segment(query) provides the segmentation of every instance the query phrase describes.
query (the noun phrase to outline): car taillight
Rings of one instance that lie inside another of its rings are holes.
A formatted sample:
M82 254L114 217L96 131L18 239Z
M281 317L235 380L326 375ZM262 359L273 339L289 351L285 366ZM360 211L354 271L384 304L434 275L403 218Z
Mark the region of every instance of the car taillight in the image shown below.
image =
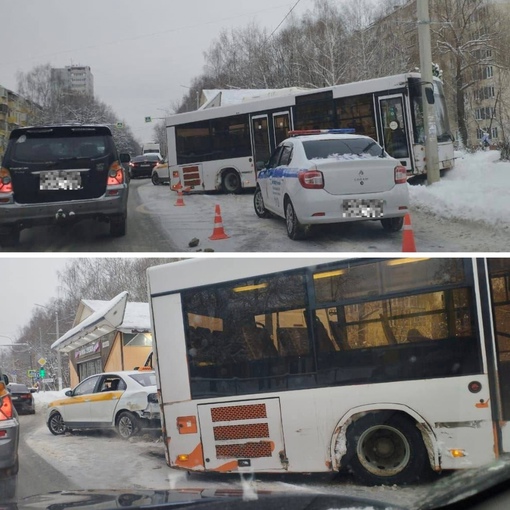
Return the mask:
M10 193L13 191L12 184L12 179L9 170L3 167L0 170L0 193Z
M0 421L1 421L14 418L13 417L13 407L11 397L8 395L6 395L0 398Z
M406 167L400 165L395 167L394 172L394 178L395 184L402 184L407 182L407 172Z
M117 160L109 167L107 186L113 186L123 184L124 180L124 175L122 167Z
M150 403L158 403L158 397L156 393L152 393L147 396L149 404Z
M308 170L299 172L298 177L299 181L303 188L310 189L320 189L324 188L324 180L322 172L315 170Z

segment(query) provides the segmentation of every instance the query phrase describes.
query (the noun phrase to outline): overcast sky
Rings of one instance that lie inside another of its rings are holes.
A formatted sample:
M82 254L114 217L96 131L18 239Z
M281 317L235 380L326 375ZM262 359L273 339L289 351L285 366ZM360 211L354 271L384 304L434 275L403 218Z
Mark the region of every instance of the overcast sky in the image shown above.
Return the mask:
M36 258L0 258L1 277L0 312L0 344L11 343L7 337L16 339L19 331L29 321L36 303L47 307L51 298L58 296L58 286L57 271L63 269L69 258L44 258L40 256ZM52 340L57 332L55 331L52 336ZM0 349L0 355L3 349Z
M152 138L152 126L144 122L145 116L160 117L184 95L193 78L201 73L204 65L203 54L224 28L247 26L252 21L272 32L295 4L297 0L53 0L0 0L0 49L0 85L16 91L16 75L18 71L27 72L37 65L49 63L54 67L64 67L68 65L89 65L93 73L96 97L113 107L116 114L130 125L140 142ZM313 0L300 0L294 12L299 16L313 7Z

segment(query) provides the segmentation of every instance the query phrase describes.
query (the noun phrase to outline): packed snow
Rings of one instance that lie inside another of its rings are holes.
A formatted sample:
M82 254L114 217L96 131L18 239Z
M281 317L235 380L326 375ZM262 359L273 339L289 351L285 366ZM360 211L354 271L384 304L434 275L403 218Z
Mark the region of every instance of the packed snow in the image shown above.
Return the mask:
M446 219L462 219L484 223L498 227L510 228L510 201L508 197L510 186L510 162L500 161L500 151L481 151L471 154L458 152L454 169L446 172L440 181L430 186L409 186L411 206L419 210L425 211Z
M177 207L177 192L169 192L168 186L153 186L150 182L136 187L142 203L137 212L151 216L175 247L174 252L206 251L225 252L312 252L345 253L364 252L393 253L402 251L402 233L388 233L383 230L379 222L357 222L321 228L307 240L297 242L288 239L282 218L257 219L253 205L253 194L248 192L237 195L227 195L215 193L193 193L184 195L184 207ZM409 182L410 214L418 251L439 253L510 252L510 202L507 198L510 181L510 162L501 162L499 151L482 151L473 154L457 152L456 167L444 173L440 181L428 186L425 180ZM222 226L228 238L220 240L211 240L215 218L215 205L221 205Z

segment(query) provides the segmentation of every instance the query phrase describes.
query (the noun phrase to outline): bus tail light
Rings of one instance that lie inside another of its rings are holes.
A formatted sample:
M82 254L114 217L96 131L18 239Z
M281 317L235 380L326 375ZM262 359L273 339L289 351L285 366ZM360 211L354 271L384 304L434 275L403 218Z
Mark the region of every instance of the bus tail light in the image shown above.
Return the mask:
M394 172L394 178L395 184L405 184L407 181L407 172L406 167L399 165L395 167Z
M117 160L110 166L108 173L108 177L107 186L115 186L120 185L124 183L124 173L122 167Z
M303 188L308 189L324 189L324 178L322 172L317 170L311 169L309 170L299 172L298 177L299 181Z
M12 193L13 189L12 184L12 180L11 175L8 169L7 169L3 167L0 170L0 193Z

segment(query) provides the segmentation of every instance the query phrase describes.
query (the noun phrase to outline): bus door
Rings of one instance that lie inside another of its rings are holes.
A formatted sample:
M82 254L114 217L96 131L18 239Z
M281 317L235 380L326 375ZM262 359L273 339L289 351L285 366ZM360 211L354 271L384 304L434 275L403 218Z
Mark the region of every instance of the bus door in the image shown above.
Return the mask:
M385 96L378 97L379 117L379 140L389 155L399 160L403 166L404 164L409 172L412 170L411 148L408 124L404 98L402 93Z
M288 111L284 112L273 113L273 125L274 143L275 148L283 141L288 138L288 134L290 129L290 115Z
M279 397L238 402L228 402L198 405L198 414L200 425L205 469L221 471L281 470L287 470L287 457L285 451L280 404Z
M271 149L269 133L268 115L251 116L251 122L253 146L253 155L255 163L255 167L257 171L262 169L269 160Z
M496 345L496 360L497 368L494 381L500 401L499 420L501 439L501 450L506 453L510 453L510 258L505 258L488 260L492 306Z

